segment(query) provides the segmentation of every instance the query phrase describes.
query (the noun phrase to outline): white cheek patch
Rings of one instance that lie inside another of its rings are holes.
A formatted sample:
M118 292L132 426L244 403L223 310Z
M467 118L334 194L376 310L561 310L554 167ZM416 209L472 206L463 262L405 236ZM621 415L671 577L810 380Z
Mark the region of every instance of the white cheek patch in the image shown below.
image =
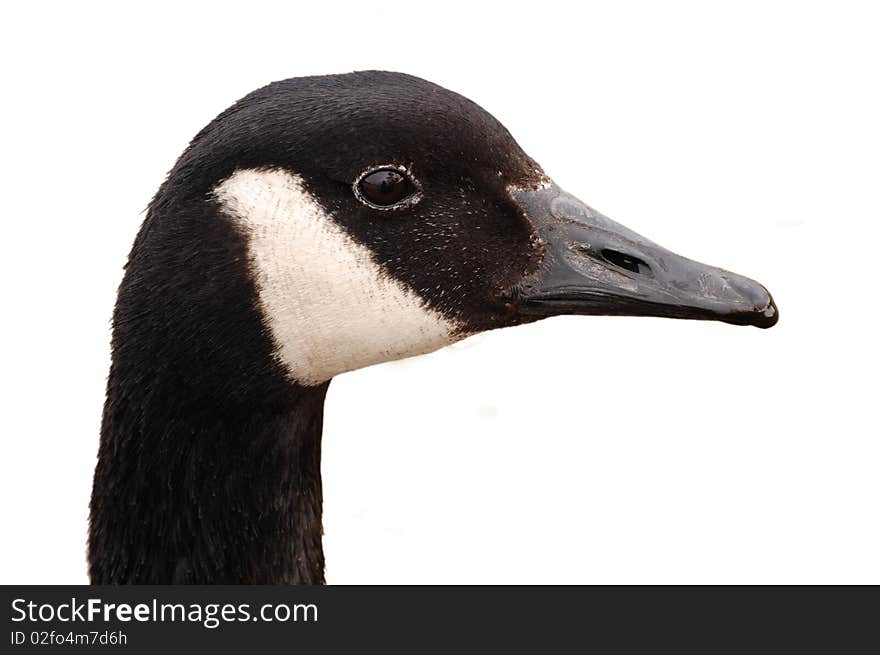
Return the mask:
M225 213L248 234L250 256L264 320L270 329L276 345L276 355L295 381L314 386L340 373L377 363L430 352L461 338L454 323L427 307L424 301L406 285L390 276L375 260L370 250L351 239L305 189L300 177L281 169L240 169L213 189Z

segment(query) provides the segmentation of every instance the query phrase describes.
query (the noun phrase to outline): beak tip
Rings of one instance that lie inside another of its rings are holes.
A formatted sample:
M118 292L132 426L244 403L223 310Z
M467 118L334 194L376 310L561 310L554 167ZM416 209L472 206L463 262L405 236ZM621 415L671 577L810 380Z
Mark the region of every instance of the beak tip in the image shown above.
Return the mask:
M767 329L775 326L779 318L779 312L771 294L763 285L757 284L763 294L763 297L760 303L755 303L756 311L756 319L754 323L755 326L763 329Z
M759 328L766 329L775 326L779 319L779 311L772 297L768 293L769 302L761 313L762 319L758 325Z
M764 308L755 307L753 311L739 312L734 312L722 319L726 322L738 325L750 325L762 329L768 329L776 325L779 319L779 311L772 297L768 292L766 303L762 303Z
M772 327L778 322L779 312L771 294L763 285L753 280L739 276L724 275L725 280L752 309L745 312L738 311L734 313L734 323L746 324L765 329Z

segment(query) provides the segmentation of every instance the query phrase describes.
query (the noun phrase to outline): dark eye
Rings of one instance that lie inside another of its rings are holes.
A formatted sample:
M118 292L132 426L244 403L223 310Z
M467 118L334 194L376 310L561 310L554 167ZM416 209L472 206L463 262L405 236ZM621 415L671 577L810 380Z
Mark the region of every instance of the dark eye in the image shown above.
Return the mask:
M406 173L392 169L381 169L368 173L359 179L357 186L360 195L367 203L377 207L389 207L397 204L411 195L416 191L416 187Z

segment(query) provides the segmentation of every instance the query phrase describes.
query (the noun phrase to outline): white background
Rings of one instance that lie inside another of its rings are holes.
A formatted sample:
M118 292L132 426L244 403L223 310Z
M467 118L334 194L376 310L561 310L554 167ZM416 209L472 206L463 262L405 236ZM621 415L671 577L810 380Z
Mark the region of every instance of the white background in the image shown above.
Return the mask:
M109 355L109 321L124 261L152 194L190 138L220 111L253 88L284 77L372 68L394 69L422 76L470 97L497 116L560 185L618 221L682 254L756 278L771 288L781 310L780 324L770 331L708 323L627 318L562 318L476 337L436 354L343 375L332 383L327 402L323 457L327 577L330 583L880 583L880 447L876 415L878 222L880 218L880 21L869 3L456 3L452 2L266 3L243 0L230 4L22 3L2 15L2 258L3 309L0 582L84 583L87 511Z

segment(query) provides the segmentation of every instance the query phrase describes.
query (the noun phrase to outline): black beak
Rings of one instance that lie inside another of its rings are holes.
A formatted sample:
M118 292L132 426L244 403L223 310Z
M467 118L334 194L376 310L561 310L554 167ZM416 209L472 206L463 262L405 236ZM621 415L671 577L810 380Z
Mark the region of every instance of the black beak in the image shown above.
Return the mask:
M769 328L777 323L778 311L769 292L760 284L748 278L684 258L663 248L604 216L552 184L549 188L526 191L513 190L512 195L536 228L544 246L544 257L538 269L513 290L515 303L522 314L536 316L568 314L653 316L721 321L734 324Z

